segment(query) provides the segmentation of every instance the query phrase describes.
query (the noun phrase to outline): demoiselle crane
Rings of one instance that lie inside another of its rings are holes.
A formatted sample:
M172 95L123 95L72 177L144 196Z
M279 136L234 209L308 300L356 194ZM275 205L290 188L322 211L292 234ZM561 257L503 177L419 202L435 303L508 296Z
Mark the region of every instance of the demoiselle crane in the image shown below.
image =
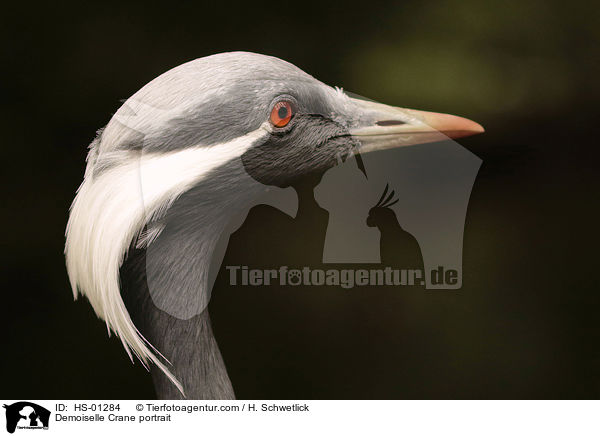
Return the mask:
M159 399L232 399L234 392L212 331L205 300L192 311L185 295L207 294L209 263L232 210L242 210L256 191L255 185L285 187L308 172L324 170L354 154L466 136L484 131L480 125L462 117L393 107L352 97L337 88L325 85L293 65L277 58L248 52L233 52L208 56L181 65L152 80L124 103L90 146L84 178L72 205L66 232L66 264L74 295L84 294L110 330L120 338L128 354L137 356L151 371ZM150 259L147 250L157 247Z

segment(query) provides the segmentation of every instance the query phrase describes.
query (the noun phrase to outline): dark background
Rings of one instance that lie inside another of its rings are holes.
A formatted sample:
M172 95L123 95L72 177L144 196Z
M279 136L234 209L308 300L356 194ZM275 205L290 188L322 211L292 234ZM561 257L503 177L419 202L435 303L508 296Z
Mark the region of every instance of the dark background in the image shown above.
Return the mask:
M132 365L116 338L107 339L105 324L97 319L85 298L74 303L64 267L63 246L68 209L83 175L87 145L125 99L154 77L183 62L217 52L236 50L256 51L288 60L326 83L393 105L460 114L482 123L487 133L460 142L484 161L472 193L465 230L463 288L457 292L400 291L396 296L369 294L369 305L350 312L346 303L323 306L313 328L327 341L327 335L335 335L334 347L290 356L259 375L260 365L236 360L238 349L268 350L269 337L258 347L249 347L222 323L233 314L215 318L215 331L239 397L392 398L598 398L600 390L598 243L597 127L599 14L594 2L442 0L352 3L305 2L189 3L29 3L4 5L2 31L2 127L4 190L1 398L136 398L153 396L150 379L139 363ZM343 317L348 325L370 322L371 328L349 328L345 344L338 320ZM330 349L345 352L325 372L323 363ZM359 331L375 344L368 350L353 347ZM275 338L283 348L285 334Z

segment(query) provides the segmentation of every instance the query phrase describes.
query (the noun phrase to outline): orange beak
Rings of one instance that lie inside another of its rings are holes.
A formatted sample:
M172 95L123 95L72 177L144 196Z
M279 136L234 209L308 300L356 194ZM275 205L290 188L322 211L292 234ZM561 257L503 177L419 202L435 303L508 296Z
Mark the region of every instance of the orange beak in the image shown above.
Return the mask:
M363 153L377 150L460 138L484 132L484 128L479 124L466 118L447 114L421 111L395 107L364 100L353 99L360 112L358 126L350 129L350 134L360 141L362 146L359 151Z

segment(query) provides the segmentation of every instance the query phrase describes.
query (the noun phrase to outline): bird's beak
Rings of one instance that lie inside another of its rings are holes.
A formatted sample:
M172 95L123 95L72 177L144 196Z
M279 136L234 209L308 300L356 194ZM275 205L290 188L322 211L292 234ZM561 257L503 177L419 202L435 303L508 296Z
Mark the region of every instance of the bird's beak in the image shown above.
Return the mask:
M447 114L422 111L395 107L370 101L356 99L352 98L358 111L356 124L350 130L350 134L362 144L358 152L363 153L372 151L459 138L484 132L483 127L474 121L461 117Z

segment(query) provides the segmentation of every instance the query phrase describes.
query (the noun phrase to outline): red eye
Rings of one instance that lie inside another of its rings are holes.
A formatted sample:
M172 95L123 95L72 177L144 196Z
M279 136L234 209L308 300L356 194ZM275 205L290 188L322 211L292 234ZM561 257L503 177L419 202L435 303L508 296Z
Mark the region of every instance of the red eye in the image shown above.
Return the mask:
M270 116L270 120L274 127L284 127L288 124L291 119L293 114L293 110L292 106L289 102L285 101L278 101L273 107Z

